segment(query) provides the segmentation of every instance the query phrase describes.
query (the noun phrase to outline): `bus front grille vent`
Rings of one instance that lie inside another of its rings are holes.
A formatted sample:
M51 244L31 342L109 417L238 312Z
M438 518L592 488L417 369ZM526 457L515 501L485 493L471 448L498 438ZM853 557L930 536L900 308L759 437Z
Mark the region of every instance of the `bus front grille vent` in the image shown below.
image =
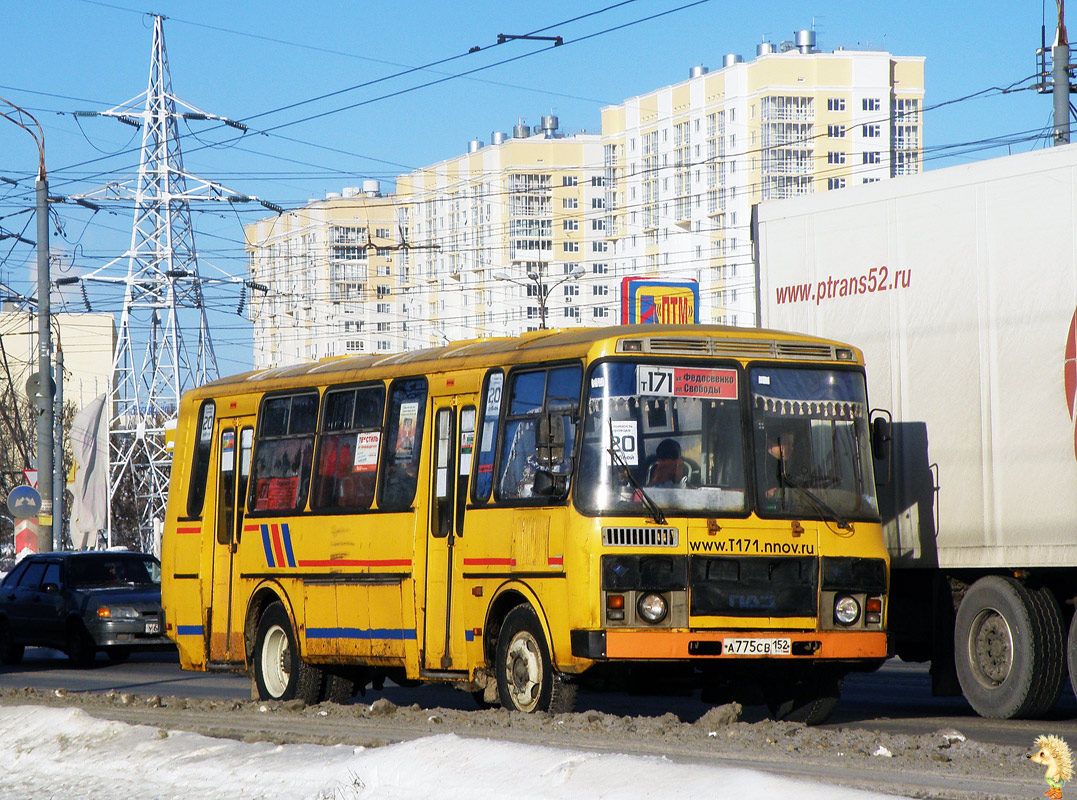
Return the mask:
M679 539L678 529L674 527L604 527L603 532L603 545L609 546L673 547L677 547Z
M681 338L649 338L648 343L648 351L652 353L673 353L706 354L710 351L707 339Z
M774 343L766 340L733 340L711 339L711 354L737 357L758 357L769 358L774 356Z
M779 357L793 359L831 361L835 359L834 349L831 345L812 343L778 342L777 349Z

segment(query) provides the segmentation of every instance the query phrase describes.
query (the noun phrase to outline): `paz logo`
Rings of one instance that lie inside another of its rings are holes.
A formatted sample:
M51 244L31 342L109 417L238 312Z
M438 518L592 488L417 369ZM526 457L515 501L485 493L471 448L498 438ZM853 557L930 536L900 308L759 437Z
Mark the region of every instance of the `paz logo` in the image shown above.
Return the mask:
M1062 787L1064 783L1072 778L1073 772L1072 754L1069 747L1064 740L1059 737L1051 735L1045 736L1040 735L1034 742L1034 750L1025 756L1032 761L1046 767L1045 780L1049 788L1043 794L1052 800L1063 800Z

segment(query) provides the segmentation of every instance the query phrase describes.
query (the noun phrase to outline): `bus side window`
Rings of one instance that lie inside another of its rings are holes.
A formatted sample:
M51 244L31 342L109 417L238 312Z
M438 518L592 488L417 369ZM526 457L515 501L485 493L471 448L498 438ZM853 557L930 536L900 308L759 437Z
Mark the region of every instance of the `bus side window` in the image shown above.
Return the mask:
M377 386L352 388L326 393L317 453L311 507L316 510L339 509L364 510L369 508L373 500L382 432L382 424L385 394L384 384Z
M264 399L260 415L260 424L255 444L253 469L248 505L249 511L299 511L304 507L311 474L314 438L317 418L318 396L315 391L298 394L272 397Z
M187 517L196 518L201 517L206 491L206 484L210 463L210 454L212 445L215 409L213 400L205 400L200 407L192 459L190 481L187 502Z
M408 378L395 380L390 388L386 434L382 449L380 488L378 498L378 507L387 510L403 510L411 507L415 495L423 435L427 389L426 378Z
M475 503L482 503L489 500L493 484L493 468L496 449L496 436L501 407L502 390L504 378L502 370L496 369L489 372L486 377L483 397L481 433L477 449L477 456L473 481L472 498Z

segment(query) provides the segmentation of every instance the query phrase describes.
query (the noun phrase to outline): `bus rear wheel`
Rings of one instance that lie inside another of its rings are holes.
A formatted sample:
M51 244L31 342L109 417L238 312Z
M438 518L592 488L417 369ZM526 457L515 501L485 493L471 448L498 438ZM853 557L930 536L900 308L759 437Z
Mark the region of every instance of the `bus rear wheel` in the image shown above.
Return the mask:
M286 611L281 603L275 601L265 609L259 621L256 638L254 663L255 671L255 681L259 700L286 700L299 699L309 704L318 702L323 680L321 670L304 662L300 656L297 640Z
M535 613L529 606L521 605L514 608L507 614L499 632L496 653L496 676L500 703L507 709L525 712L546 711L553 713L571 712L575 706L577 688L575 684L565 682L554 672L549 651L542 628Z

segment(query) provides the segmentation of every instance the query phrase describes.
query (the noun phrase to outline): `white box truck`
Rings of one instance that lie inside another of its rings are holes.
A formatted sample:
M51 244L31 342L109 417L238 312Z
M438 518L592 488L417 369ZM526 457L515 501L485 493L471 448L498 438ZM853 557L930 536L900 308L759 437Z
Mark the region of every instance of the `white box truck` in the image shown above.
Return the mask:
M870 403L893 413L892 461L877 465L885 527L892 557L889 627L893 651L906 660L931 661L936 692L959 689L978 713L996 718L1044 716L1057 701L1067 675L1077 685L1077 443L1075 439L1077 264L1077 144L991 160L806 197L760 204L754 221L761 325L847 340L865 351Z

